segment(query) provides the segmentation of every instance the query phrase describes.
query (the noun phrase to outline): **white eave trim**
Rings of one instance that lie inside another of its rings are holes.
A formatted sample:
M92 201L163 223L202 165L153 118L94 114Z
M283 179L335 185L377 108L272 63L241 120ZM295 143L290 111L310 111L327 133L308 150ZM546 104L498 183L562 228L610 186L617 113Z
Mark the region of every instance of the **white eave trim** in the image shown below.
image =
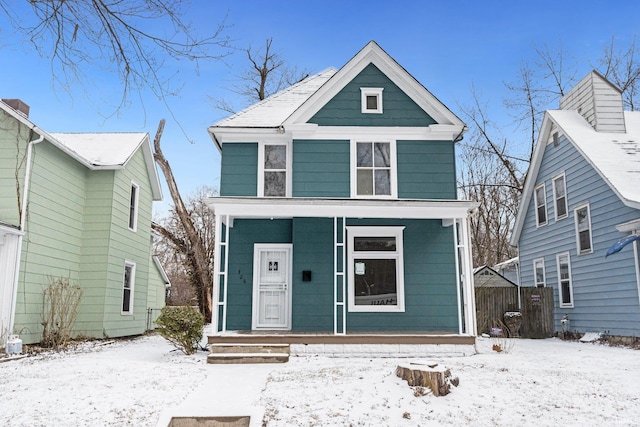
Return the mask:
M465 218L480 205L476 202L459 200L395 200L339 199L299 198L211 197L206 199L206 204L219 216L228 216L232 218L265 218L322 217L379 218L426 219Z
M319 126L315 124L304 123L306 124L294 124L283 127L283 129L287 135L291 135L291 139L316 139L341 140L348 139L348 136L356 135L365 138L369 137L377 139L414 140L447 141L454 141L466 128L462 125L448 125L434 124L427 127L378 127L356 126Z
M630 232L637 233L640 229L640 218L623 223L622 223L615 226L618 231L621 232Z

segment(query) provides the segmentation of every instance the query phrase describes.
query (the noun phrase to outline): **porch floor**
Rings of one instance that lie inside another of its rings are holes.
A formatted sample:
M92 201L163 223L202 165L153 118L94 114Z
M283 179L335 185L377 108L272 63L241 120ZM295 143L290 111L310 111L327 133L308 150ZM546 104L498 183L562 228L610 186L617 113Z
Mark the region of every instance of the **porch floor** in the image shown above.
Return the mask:
M208 344L232 343L237 344L249 344L253 343L266 344L355 344L359 345L368 344L421 345L474 345L476 341L476 336L461 335L445 332L418 333L414 332L392 332L386 333L374 332L370 333L362 332L354 332L341 335L336 335L330 332L325 333L313 332L269 331L226 331L228 332L208 335Z

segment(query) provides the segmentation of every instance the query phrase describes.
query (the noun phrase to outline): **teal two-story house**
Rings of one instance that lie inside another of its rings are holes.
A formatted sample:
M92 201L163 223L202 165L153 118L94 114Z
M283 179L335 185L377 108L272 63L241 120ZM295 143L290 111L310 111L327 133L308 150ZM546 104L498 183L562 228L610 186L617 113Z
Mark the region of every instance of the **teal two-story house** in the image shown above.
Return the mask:
M318 333L336 335L351 333L425 333L475 336L476 330L468 218L478 203L457 199L455 149L466 128L464 123L374 42L369 43L339 70L329 69L310 77L273 96L209 127L209 133L222 155L220 195L207 201L216 214L216 248L213 323L216 332L243 331Z

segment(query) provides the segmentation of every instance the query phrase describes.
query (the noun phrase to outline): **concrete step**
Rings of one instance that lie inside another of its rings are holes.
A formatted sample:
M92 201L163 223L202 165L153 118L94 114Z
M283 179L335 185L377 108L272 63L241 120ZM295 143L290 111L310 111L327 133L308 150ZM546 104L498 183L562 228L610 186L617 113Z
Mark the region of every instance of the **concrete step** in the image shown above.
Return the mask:
M242 352L240 353L210 353L207 358L207 363L212 364L241 364L264 363L284 363L289 361L289 353L254 353Z
M216 344L210 344L209 348L212 354L232 353L263 353L267 354L272 353L290 353L289 348L289 344L277 344L273 343L269 344L251 343L252 344L234 343L218 343Z

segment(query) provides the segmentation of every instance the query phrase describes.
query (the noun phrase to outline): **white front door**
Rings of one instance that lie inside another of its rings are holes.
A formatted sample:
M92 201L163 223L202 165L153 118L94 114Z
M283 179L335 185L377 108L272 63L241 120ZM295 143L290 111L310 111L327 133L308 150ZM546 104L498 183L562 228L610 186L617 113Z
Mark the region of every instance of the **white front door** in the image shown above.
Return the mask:
M254 249L253 300L253 316L252 325L253 329L270 329L291 330L291 296L292 244L255 244Z

